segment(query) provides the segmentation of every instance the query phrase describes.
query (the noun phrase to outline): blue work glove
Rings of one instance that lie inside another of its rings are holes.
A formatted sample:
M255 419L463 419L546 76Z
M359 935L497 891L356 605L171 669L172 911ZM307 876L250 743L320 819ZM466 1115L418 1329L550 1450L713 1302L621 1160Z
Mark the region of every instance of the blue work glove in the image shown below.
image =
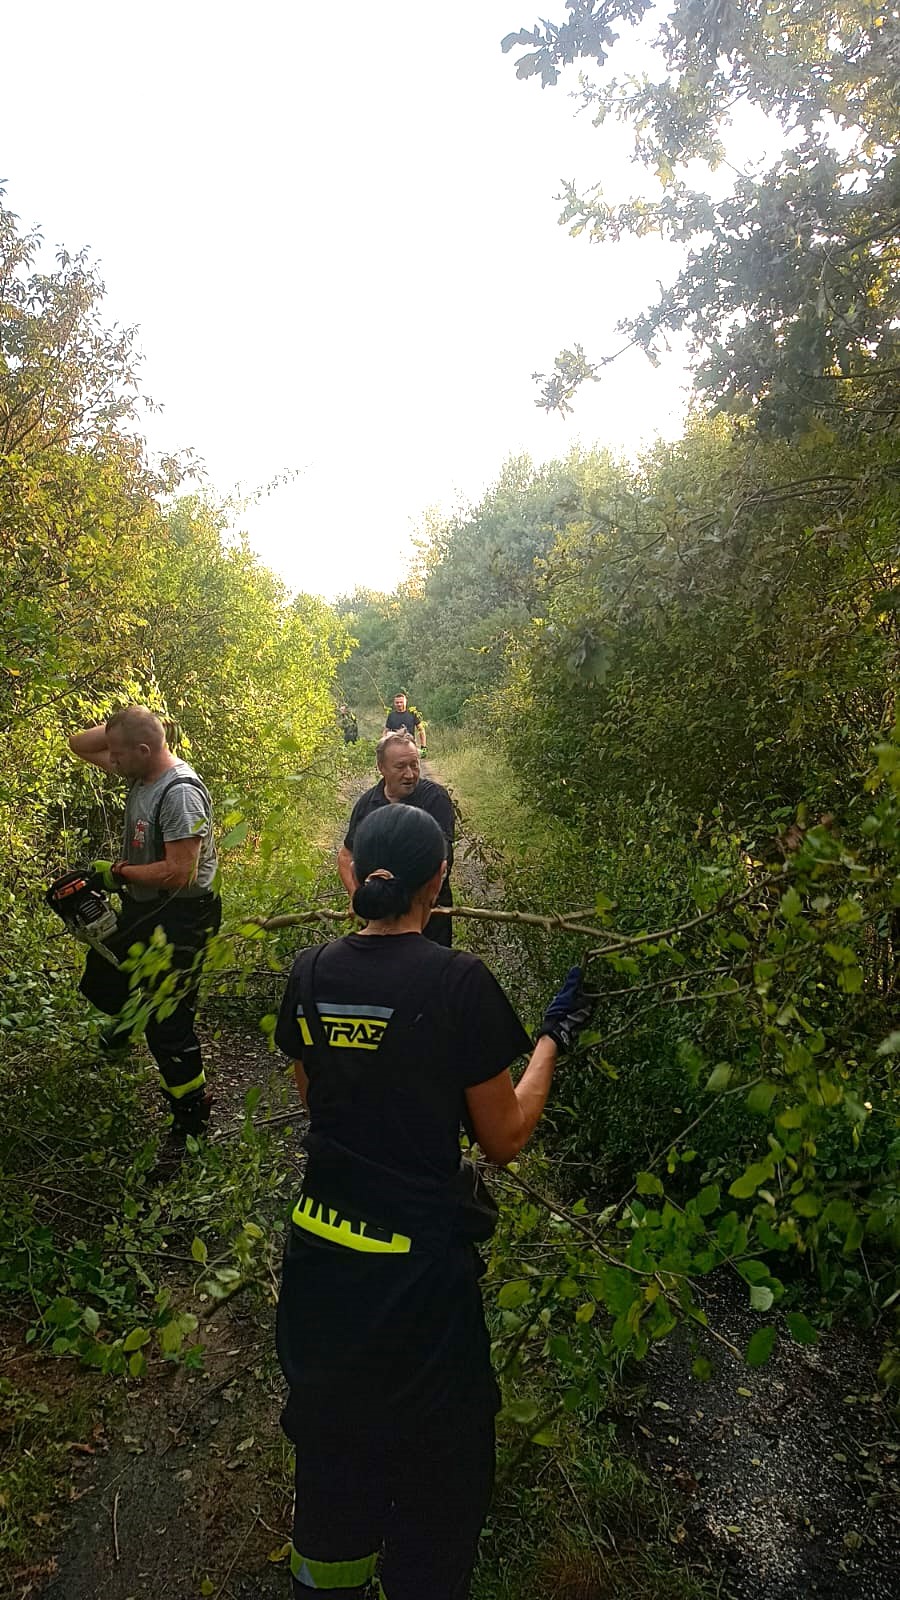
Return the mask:
M547 1035L554 1040L561 1051L569 1050L577 1041L580 1032L590 1018L594 1003L585 993L583 987L583 975L581 967L573 966L569 970L562 985L547 1007L537 1037Z

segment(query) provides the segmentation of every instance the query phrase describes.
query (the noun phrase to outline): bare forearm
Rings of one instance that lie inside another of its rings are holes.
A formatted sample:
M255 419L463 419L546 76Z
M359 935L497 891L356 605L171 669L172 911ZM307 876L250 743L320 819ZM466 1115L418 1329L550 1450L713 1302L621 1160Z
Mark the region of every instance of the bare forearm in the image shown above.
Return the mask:
M337 863L338 870L341 881L348 895L352 896L358 886L353 869L353 861L351 852L343 845L338 852Z
M75 733L69 737L69 746L73 753L83 759L88 760L108 752L107 734L105 724L100 724L91 728Z
M525 1145L536 1127L547 1101L558 1056L558 1048L554 1040L545 1035L538 1040L527 1067L515 1087L515 1093L522 1119L520 1149Z
M134 864L124 863L118 867L116 874L126 884L131 883L161 891L176 891L187 886L196 872L168 860L161 860L146 864Z
M304 1107L308 1109L308 1079L302 1060L295 1060L293 1064L296 1085L302 1102Z

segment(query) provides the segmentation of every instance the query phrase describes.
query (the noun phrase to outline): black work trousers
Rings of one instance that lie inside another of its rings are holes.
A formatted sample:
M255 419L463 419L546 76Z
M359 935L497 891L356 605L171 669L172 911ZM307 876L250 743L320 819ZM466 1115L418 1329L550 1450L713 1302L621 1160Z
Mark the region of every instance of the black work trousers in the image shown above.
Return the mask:
M221 899L211 893L191 898L172 897L155 902L139 902L125 896L117 929L108 946L120 961L134 944L149 944L155 928L160 927L172 947L171 966L142 982L140 986L151 1008L145 1027L146 1042L159 1067L166 1096L176 1116L203 1093L205 1083L201 1047L194 1028L203 956L208 942L221 925ZM130 974L90 949L80 987L82 994L98 1008L114 1018L121 1013L133 992Z
M440 1422L387 1434L356 1428L343 1439L331 1432L327 1440L301 1434L297 1447L294 1520L291 1563L294 1600L366 1600L381 1593L385 1600L468 1600L479 1535L490 1503L494 1477L495 1441L493 1416L468 1419L458 1412ZM380 1553L380 1592L374 1576Z

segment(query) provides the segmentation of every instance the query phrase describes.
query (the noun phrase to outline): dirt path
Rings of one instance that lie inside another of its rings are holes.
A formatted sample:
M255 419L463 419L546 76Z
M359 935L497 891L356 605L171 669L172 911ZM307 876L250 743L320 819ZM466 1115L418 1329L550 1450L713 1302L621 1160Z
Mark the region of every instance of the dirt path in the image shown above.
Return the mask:
M900 1422L876 1387L878 1343L840 1325L814 1345L798 1346L784 1333L766 1367L749 1369L698 1328L690 1340L683 1330L651 1349L646 1362L646 1384L622 1430L652 1475L682 1497L685 1543L709 1550L725 1570L725 1593L737 1600L895 1600L900 1592ZM746 1291L733 1276L721 1274L708 1284L703 1302L711 1325L743 1349L759 1320L746 1306ZM694 1353L706 1354L713 1369L710 1382L694 1381L689 1368Z
M53 1566L41 1588L26 1579L10 1590L20 1600L37 1592L57 1600L193 1600L194 1596L263 1600L288 1593L283 1548L289 1537L291 1497L287 1455L278 1423L283 1388L274 1355L274 1309L249 1297L237 1298L200 1325L205 1354L202 1372L175 1365L156 1368L125 1402L106 1399L90 1453L74 1456L71 1524L53 1555ZM217 1124L221 1131L241 1122L245 1091L272 1078L274 1060L257 1028L223 1027L209 1047L211 1078L216 1087ZM301 1121L275 1125L289 1187L297 1174ZM103 1401L103 1380L97 1380L98 1404Z
M655 1346L619 1416L620 1439L679 1506L678 1535L687 1556L708 1557L724 1572L722 1594L737 1600L895 1600L900 1591L897 1429L876 1394L876 1345L841 1328L810 1348L781 1341L769 1366L751 1372L698 1331L694 1343L711 1357L715 1375L706 1385L691 1378L688 1338L680 1334ZM277 1424L283 1388L274 1355L273 1306L247 1296L228 1304L203 1324L204 1370L158 1365L141 1385L116 1398L108 1379L84 1379L96 1402L96 1420L88 1441L73 1441L69 1525L47 1561L0 1579L0 1595L16 1600L194 1600L285 1600L291 1493L288 1453ZM246 1090L273 1079L277 1064L253 1023L223 1022L209 1049L219 1132L240 1125ZM501 896L497 866L464 834L453 871L457 898L487 905ZM715 1327L743 1347L754 1320L727 1279L709 1285L708 1317ZM285 1198L296 1184L302 1123L292 1107L289 1120L275 1126ZM72 1369L28 1353L33 1386L58 1387ZM491 929L484 954L500 973L511 957L501 929ZM285 1209L281 1191L272 1206Z

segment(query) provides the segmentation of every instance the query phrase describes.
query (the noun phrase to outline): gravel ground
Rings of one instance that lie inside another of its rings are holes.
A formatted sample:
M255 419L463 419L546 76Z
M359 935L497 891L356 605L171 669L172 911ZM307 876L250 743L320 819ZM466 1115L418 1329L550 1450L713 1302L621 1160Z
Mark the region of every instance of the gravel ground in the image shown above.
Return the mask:
M750 1370L701 1329L683 1330L650 1350L641 1400L624 1424L648 1471L683 1496L686 1540L705 1547L726 1567L725 1591L736 1600L896 1600L900 1593L900 1423L877 1390L878 1343L842 1326L824 1334L815 1346L796 1345L784 1332L767 1366ZM712 1286L705 1307L711 1324L742 1349L760 1318L744 1306L744 1290L734 1277L723 1277ZM694 1380L689 1365L699 1351L714 1365L711 1381Z

